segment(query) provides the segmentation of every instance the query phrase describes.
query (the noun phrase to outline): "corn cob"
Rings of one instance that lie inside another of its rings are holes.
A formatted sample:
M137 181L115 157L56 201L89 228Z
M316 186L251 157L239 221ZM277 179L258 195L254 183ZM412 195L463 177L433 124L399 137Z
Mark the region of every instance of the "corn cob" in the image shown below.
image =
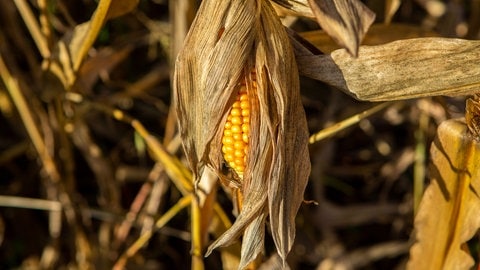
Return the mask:
M228 166L233 169L238 176L242 179L247 162L247 156L249 143L250 121L250 107L246 84L242 82L238 95L229 112L224 128L222 140L222 150L223 156ZM255 87L255 82L253 84Z

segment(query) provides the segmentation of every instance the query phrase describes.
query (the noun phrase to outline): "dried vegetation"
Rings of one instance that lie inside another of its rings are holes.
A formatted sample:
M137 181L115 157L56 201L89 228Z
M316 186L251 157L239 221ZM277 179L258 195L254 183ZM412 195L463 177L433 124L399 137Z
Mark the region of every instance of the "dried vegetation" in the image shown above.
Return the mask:
M282 268L282 257L291 269L445 269L468 269L479 262L480 195L478 128L479 97L468 100L466 123L464 119L465 97L480 89L480 1L394 1L339 1L291 0L259 1L222 0L223 5L212 4L181 50L201 1L187 0L105 0L96 1L0 0L0 214L0 269L236 269L239 265L262 269ZM250 134L247 163L240 182L223 163L220 142L227 114L242 81L251 100ZM422 200L424 184L432 183ZM175 74L175 58L181 54ZM310 137L307 157L307 129ZM250 90L255 80L255 93ZM306 174L311 164L307 185ZM175 111L172 100L179 105Z

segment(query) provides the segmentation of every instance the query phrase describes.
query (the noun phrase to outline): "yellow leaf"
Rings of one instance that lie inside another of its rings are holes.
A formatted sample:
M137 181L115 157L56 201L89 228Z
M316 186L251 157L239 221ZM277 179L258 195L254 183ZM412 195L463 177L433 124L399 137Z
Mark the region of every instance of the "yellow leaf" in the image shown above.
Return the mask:
M431 183L427 189L420 204L419 211L415 219L416 237L417 241L411 249L408 269L470 269L474 263L473 259L462 247L476 232L480 225L480 201L479 197L480 185L480 142L468 130L463 120L449 120L444 122L439 126L436 137L431 148L431 165L430 169Z
M79 25L74 30L72 40L69 46L70 52L72 56L73 70L78 71L82 62L96 39L102 27L107 20L124 14L134 9L139 1L134 0L130 1L126 0L120 1L100 0L98 5L90 21Z

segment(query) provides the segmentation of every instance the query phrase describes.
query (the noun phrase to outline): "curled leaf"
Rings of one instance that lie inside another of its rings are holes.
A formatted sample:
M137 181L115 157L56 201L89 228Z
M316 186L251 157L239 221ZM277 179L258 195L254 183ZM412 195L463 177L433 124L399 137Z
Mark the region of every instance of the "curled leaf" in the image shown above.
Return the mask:
M375 18L375 14L370 10L361 2L357 0L308 0L315 16L322 29L326 32L341 46L345 48L352 55L356 56L362 39Z
M273 3L275 3L282 7L290 12L292 12L296 15L299 16L310 17L314 17L313 13L308 3L308 0L273 0Z

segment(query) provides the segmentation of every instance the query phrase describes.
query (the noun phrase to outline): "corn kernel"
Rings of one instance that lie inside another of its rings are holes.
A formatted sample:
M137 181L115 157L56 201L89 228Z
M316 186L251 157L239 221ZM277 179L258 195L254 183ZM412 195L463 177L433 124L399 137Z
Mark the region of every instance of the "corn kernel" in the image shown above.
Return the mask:
M223 145L222 147L222 151L224 154L229 153L235 151L233 147L230 145Z
M232 136L234 142L236 142L242 140L243 134L239 133L234 133Z
M225 137L232 137L233 135L233 133L231 129L225 129L223 135ZM242 129L243 131L243 127L242 125Z
M240 150L238 150L238 149L234 151L234 156L237 158L243 158L245 155L244 151Z
M222 143L225 145L233 145L234 143L233 137L229 136L224 136L222 139Z
M231 127L231 131L234 133L241 133L241 125L232 125Z
M240 141L235 141L234 144L234 148L237 149L244 149L245 145L245 144L242 140Z
M249 140L249 138L248 134L243 134L242 136L242 140L246 143L248 144Z
M246 88L245 83L241 83L241 88L236 99L232 105L224 127L222 142L222 152L227 165L231 168L240 176L242 176L247 162L247 158L250 127L249 128L250 118L250 105Z
M231 113L230 111L230 115L235 116L241 116L242 112L242 109L240 108L232 108Z
M232 124L235 125L241 125L243 122L242 117L238 116L233 116L231 120Z

